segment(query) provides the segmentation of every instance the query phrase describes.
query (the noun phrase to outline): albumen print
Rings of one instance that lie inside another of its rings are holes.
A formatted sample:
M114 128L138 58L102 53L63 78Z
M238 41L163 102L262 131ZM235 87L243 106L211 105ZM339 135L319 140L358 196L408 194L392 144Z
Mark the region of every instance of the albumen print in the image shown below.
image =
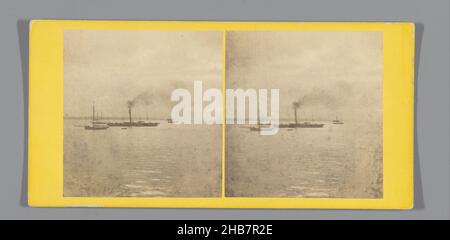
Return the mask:
M335 198L383 198L382 143L382 34L378 32L257 31L226 31L225 39L222 31L139 31L65 30L64 38L64 197L190 197ZM222 153L222 129L225 123L225 147ZM224 80L226 89L221 89Z
M243 125L227 124L226 137L226 197L285 197L308 198L379 198L383 197L382 148L382 34L378 32L328 32L306 31L228 31L226 35L226 80L227 88L279 89L279 118L279 128L277 134L263 137L260 133L264 128L260 118L257 125ZM252 112L252 106L247 105L246 113Z
M222 128L221 124L211 125L198 125L178 124L171 119L171 109L175 103L170 100L173 89L192 89L194 81L200 79L204 88L222 88L222 32L202 31L118 31L96 30L65 30L64 36L64 197L220 197L222 177Z

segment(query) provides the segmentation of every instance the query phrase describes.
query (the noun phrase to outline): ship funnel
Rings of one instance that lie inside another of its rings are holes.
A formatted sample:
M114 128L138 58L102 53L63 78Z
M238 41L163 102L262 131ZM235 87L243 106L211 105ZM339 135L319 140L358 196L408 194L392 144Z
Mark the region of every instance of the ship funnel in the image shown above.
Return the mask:
M132 125L132 108L134 104L134 102L132 101L128 101L127 104L128 108L129 120L130 128Z
M292 104L292 106L294 110L294 114L295 124L298 124L297 115L297 111L300 106L300 101L294 101Z

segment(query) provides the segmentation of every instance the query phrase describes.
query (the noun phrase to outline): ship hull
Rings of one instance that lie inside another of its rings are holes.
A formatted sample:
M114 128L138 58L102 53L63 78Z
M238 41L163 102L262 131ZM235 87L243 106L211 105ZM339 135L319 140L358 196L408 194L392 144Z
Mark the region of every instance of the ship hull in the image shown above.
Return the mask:
M323 128L324 124L316 123L290 123L288 124L281 124L280 123L279 128Z
M85 130L104 130L108 129L108 126L85 126L85 128L84 126Z
M126 122L118 122L116 123L108 123L107 125L111 127L155 127L159 125L159 123L147 122L132 122L134 123Z

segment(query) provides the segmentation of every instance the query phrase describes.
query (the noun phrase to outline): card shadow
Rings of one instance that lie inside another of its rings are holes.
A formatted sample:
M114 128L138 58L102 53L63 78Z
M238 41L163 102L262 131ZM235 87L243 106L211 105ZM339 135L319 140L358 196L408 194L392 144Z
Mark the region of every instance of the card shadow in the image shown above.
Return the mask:
M424 23L415 23L415 56L414 67L415 71L414 78L414 209L424 209L425 205L423 191L423 186L422 181L420 160L419 147L419 142L417 129L418 127L418 104L419 100L418 91L419 74L420 58L422 42L424 31Z
M20 206L28 207L28 106L29 106L28 102L29 98L28 93L29 85L28 80L29 64L28 60L29 46L29 25L30 21L27 19L20 19L16 22L19 44L20 58L21 62L22 76L23 112L24 126L23 144L24 142L23 155L22 176L20 200Z

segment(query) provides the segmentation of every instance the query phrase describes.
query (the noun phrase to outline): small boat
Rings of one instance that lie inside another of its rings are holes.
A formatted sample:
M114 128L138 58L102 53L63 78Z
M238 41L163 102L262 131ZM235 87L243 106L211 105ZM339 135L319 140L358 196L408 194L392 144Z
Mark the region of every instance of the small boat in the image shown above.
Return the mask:
M344 122L338 119L336 115L336 119L331 122L334 124L344 124Z

